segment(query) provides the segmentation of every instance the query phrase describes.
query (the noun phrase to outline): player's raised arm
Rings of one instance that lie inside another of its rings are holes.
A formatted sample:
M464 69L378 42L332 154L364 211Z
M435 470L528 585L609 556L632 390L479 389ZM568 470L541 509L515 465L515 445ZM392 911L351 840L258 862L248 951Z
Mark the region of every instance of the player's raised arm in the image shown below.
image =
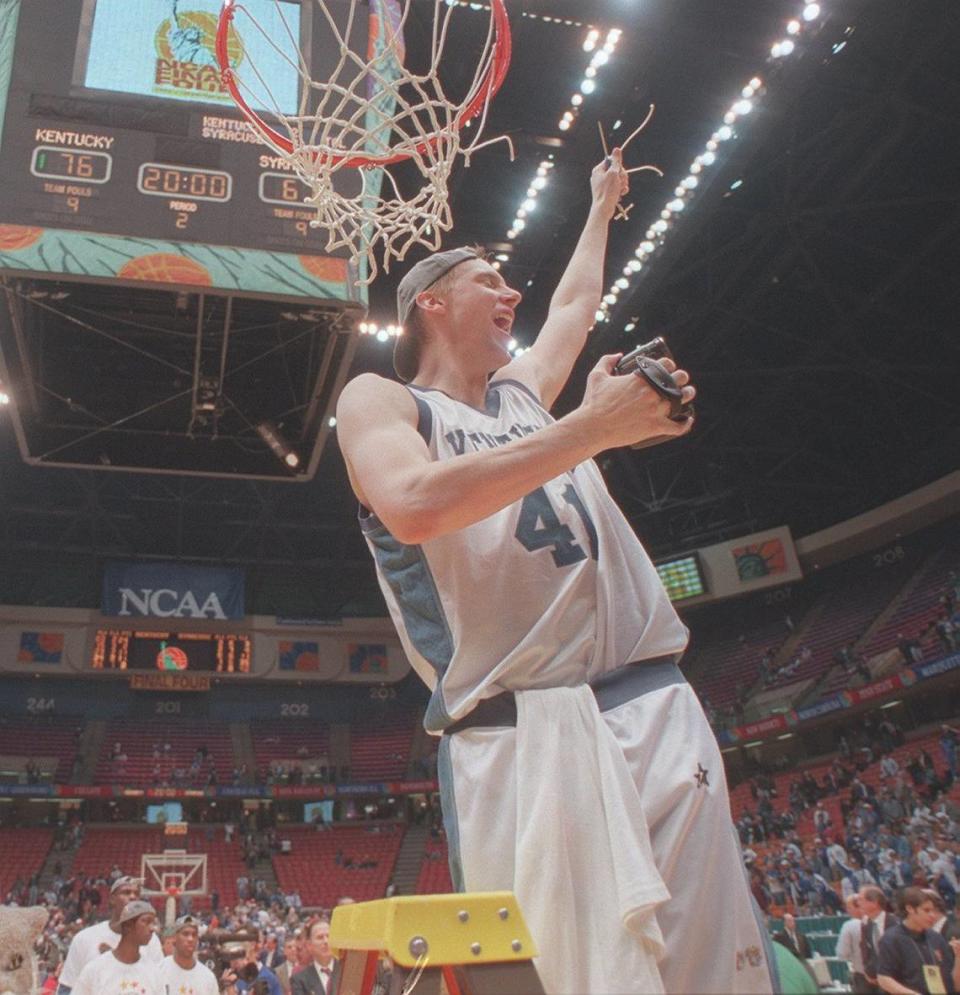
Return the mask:
M534 345L526 352L500 371L498 377L516 378L534 388L546 408L550 408L565 384L576 360L584 346L603 293L603 276L609 224L620 198L627 192L629 181L622 164L622 150L614 149L609 157L595 167L591 175L592 202L589 214L573 254L552 297L547 318Z
M691 425L669 420L669 403L636 377L611 374L617 356L605 356L591 373L582 405L557 422L494 449L466 453L453 460L435 461L419 432L416 401L406 388L372 374L363 374L346 385L337 407L338 435L354 491L361 502L378 516L398 541L413 545L460 529L488 517L600 451L661 434L683 435ZM693 399L695 389L686 385L683 396ZM684 385L689 378L681 371L677 379Z

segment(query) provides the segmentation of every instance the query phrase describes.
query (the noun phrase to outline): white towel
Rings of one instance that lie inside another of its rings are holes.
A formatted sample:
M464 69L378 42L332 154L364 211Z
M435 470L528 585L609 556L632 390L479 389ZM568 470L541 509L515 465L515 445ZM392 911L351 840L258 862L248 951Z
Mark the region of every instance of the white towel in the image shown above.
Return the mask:
M547 992L556 995L661 993L664 989L656 966L664 945L653 909L670 896L655 866L646 822L637 791L618 744L601 717L590 687L517 691L517 826L515 890L523 913L542 954L536 965Z

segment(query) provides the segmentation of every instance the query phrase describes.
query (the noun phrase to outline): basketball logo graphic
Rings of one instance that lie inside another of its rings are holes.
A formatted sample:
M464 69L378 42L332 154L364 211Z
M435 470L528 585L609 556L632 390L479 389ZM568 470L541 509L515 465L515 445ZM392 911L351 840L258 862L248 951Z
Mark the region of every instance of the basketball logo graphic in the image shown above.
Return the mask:
M172 16L161 22L155 36L156 53L160 59L199 66L216 66L216 39L218 19L216 14L197 10L179 12L175 10ZM231 65L238 66L244 58L244 46L235 28L231 25L228 35L228 49Z
M44 232L44 228L5 224L0 226L0 251L15 251L29 247L38 241Z
M209 271L201 264L184 256L171 253L154 253L135 258L125 263L117 273L118 278L151 282L172 283L206 286L212 285L213 281Z
M187 669L188 665L188 659L186 654L180 647L167 646L166 643L162 643L160 652L158 653L156 662L158 670L169 671L183 671Z
M347 278L347 259L327 256L299 255L299 261L305 272L320 280L330 282L345 282Z

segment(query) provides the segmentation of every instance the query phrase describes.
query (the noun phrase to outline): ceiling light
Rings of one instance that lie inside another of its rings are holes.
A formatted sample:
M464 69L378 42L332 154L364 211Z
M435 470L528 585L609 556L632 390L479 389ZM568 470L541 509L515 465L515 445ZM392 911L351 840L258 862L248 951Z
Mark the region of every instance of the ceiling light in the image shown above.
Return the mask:
M667 206L670 212L678 213L683 210L686 205L684 201L678 197L678 198L670 202Z
M583 43L583 49L586 53L592 51L596 46L599 36L599 30L593 29L588 34Z
M734 104L733 109L736 114L741 115L749 114L753 108L753 104L751 100L747 99L743 99Z
M625 332L630 332L634 330L636 326L635 322L631 321L623 327Z
M572 106L580 106L583 101L583 97L581 93L572 94L571 101Z
M11 400L10 396L5 389L0 388L0 406L4 406L9 405Z
M511 240L515 238L517 234L516 229L512 228L506 232L507 238Z
M521 206L523 210L529 212L534 210L536 206L536 200L532 197L527 198L529 199L524 200Z
M662 218L654 223L653 228L656 232L661 234L667 231L668 227L669 227L667 221Z
M762 80L758 77L753 77L750 82L749 85L755 90L759 89L762 85Z
M617 297L612 293L608 293L603 297L603 301L611 306L617 302Z
M629 280L625 277L620 277L616 282L616 286L621 289L627 289L629 286Z
M815 3L809 3L803 8L802 16L804 20L810 22L817 19L821 12L820 4L813 2Z
M635 273L640 271L642 267L642 262L638 259L633 259L628 262L627 267L631 272Z
M331 416L328 420L328 428L332 428L336 427L337 421L336 416Z
M599 66L603 66L609 61L610 55L610 51L606 47L595 54L592 60L593 64Z
M708 151L702 154L701 159L702 164L708 166L713 164L716 160L716 156L713 151Z
M380 329L376 334L376 339L382 343L388 342L389 335L386 329Z
M794 20L789 21L786 27L787 33L791 35L795 35L799 33L801 29L801 25L799 21L794 19Z
M596 85L592 79L588 78L582 81L580 85L580 90L585 94L590 94L594 92Z
M563 131L569 130L570 126L570 122L565 118L560 120L558 124L558 128Z
M531 189L538 191L543 189L547 184L547 180L545 175L541 174L538 169L538 174L531 184Z
M729 111L725 114L723 119L726 125L732 125L736 120L737 115L733 111Z
M515 231L521 231L525 228L525 223L522 219L518 219L514 221L513 227Z
M733 129L728 125L726 124L717 130L717 136L718 140L723 141L729 140L733 135Z
M639 248L644 252L648 253L652 253L656 247L652 241L645 241L640 244Z
M286 454L284 461L290 468L296 468L300 462L299 456L295 452L291 451Z
M517 341L515 339L511 338L508 343L507 347L509 351L513 351L517 349L518 345Z
M499 261L509 261L509 255L505 253L498 253L495 258Z
M361 334L366 334L368 331L368 322L361 322L358 327Z
M525 219L527 215L527 211L522 208L518 209L516 217L518 219Z

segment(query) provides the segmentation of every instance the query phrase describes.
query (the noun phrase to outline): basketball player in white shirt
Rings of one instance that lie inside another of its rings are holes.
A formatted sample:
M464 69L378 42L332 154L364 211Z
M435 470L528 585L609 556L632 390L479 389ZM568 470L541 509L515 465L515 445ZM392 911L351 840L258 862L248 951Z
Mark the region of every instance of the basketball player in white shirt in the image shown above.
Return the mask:
M85 965L105 951L115 949L121 938L119 918L128 903L140 898L142 881L138 878L129 876L121 876L111 886L108 902L110 918L80 931L72 938L58 983L57 995L69 995ZM157 964L163 959L162 945L155 932L143 952L146 959Z
M115 949L106 951L89 962L82 970L73 989L74 995L163 995L158 982L158 965L145 957L142 953L156 934L156 913L148 902L137 900L129 902L117 920L121 930L121 938Z
M646 553L608 494L593 457L604 450L689 431L693 421L673 422L666 401L638 377L613 375L617 356L605 356L590 373L582 405L556 422L549 413L584 345L601 297L608 225L628 184L619 149L591 174L591 211L534 346L512 360L507 348L520 295L472 249L435 253L412 268L398 287L399 318L406 329L395 349L395 368L408 387L365 373L346 386L338 405L338 435L383 593L411 663L432 690L425 726L442 737L439 758L441 790L455 885L464 891L514 890L539 948L538 969L547 992L770 992L776 989L733 832L720 753L699 704L675 666L688 638ZM673 372L686 403L696 394L685 371Z
M176 920L174 927L173 953L162 961L159 971L160 995L219 995L220 988L216 978L212 971L197 960L196 953L199 937L198 920L188 914Z

